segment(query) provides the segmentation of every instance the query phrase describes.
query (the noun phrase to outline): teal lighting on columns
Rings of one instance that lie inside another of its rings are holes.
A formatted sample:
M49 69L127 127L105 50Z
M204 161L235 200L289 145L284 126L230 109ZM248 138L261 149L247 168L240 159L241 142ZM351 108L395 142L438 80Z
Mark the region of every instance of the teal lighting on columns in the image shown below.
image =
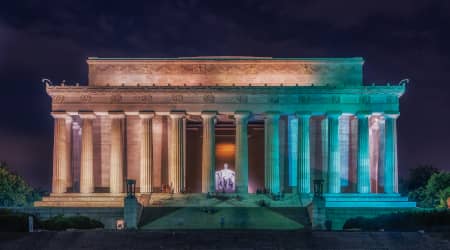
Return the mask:
M341 193L340 174L340 158L339 135L339 119L342 113L338 112L327 113L328 125L328 193Z
M237 111L234 116L235 117L236 129L235 143L236 149L235 158L236 188L237 188L236 192L241 193L248 193L248 131L248 120L251 113L243 111Z
M384 115L385 121L385 153L384 176L384 193L398 193L398 187L397 182L398 178L397 159L397 136L396 121L399 115L400 114L394 113L387 113Z
M371 189L370 180L370 162L369 139L369 118L370 114L365 112L361 112L357 114L358 122L358 143L357 166L357 193L369 193Z
M267 180L266 186L272 194L280 194L280 179L279 156L279 122L280 114L277 112L267 112L265 115L265 153L265 168L266 172L265 176Z
M297 190L298 181L297 183L298 169L298 131L299 133L298 126L298 120L296 116L289 116L288 121L288 151L289 157L288 155L289 171L289 185L293 188L293 192Z
M298 141L298 191L303 194L309 194L311 185L310 180L311 179L310 174L310 122L311 114L306 112L302 113L297 113L298 121L298 132L299 136Z
M208 111L206 112L202 112L201 116L203 121L202 138L202 193L215 192L215 123L216 111Z

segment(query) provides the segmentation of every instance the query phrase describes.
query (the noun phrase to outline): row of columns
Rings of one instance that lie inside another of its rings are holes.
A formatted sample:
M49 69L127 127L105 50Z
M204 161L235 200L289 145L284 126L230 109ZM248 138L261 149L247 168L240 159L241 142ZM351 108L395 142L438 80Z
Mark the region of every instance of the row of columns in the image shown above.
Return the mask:
M54 140L54 153L52 193L63 193L71 186L70 165L70 138L71 118L63 112L52 112L55 121ZM183 192L185 187L186 151L186 121L184 112L173 112L169 114L170 121L169 146L169 182L174 193ZM281 193L279 157L279 112L266 112L265 117L265 186L271 193L276 194ZM111 119L110 192L114 194L122 193L124 188L124 178L123 174L124 160L124 140L123 127L125 115L121 112L108 112ZM304 194L309 194L311 190L310 125L311 113L302 112L296 114L298 119L297 166L294 170L297 174L298 192ZM216 112L208 111L201 114L203 121L202 154L202 193L215 192L215 122ZM91 112L78 112L82 122L82 136L80 172L80 193L87 194L94 192L93 153L93 120L96 116ZM236 150L235 157L236 191L240 193L248 193L248 137L247 128L250 112L235 112L236 131L235 142ZM153 111L143 111L138 114L141 119L141 134L140 189L141 193L150 193L152 189L153 148L152 125ZM328 132L328 175L327 179L329 193L340 193L341 186L340 177L339 120L341 113L337 112L327 113ZM384 189L386 193L393 193L398 192L397 183L397 161L396 124L397 114L384 114L385 120L385 140ZM369 113L358 113L357 193L370 193L369 134Z

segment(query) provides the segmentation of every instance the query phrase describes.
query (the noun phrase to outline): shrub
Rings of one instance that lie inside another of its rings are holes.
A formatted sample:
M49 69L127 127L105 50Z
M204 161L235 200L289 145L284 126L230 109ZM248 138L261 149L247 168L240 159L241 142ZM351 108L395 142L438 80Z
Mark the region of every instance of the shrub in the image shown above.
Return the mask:
M17 174L10 171L8 167L5 162L0 162L0 206L8 207L21 206L19 207L31 205L35 201L41 199L40 191L35 190L28 185L22 177Z
M423 229L424 230L431 231L450 230L450 211L446 210L432 210L434 211L410 212L392 213L378 216L373 218L357 217L348 219L344 225L343 229L353 229L358 228L367 231L377 231L381 229L389 231L415 231Z
M258 201L257 204L261 207L269 207L270 204L264 200L262 199Z
M2 225L0 228L0 232L27 232L28 230L28 215L22 214L15 214L13 213L8 215L4 214L0 214L0 225Z
M59 215L60 216L53 217L46 220L41 221L40 225L42 229L51 230L65 230L70 228L73 229L85 229L102 228L105 226L101 222L89 218L84 216L74 216L66 217Z

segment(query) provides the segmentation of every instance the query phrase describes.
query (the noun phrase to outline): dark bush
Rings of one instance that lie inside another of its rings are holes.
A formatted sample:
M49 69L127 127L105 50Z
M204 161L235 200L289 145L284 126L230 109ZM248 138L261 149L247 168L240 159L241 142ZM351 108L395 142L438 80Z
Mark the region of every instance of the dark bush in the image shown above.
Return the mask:
M269 207L270 204L264 200L260 199L262 200L260 200L256 203L261 207Z
M2 225L0 228L0 232L27 232L28 230L28 215L22 214L13 214L13 213L8 215L4 214L0 214L0 225Z
M377 231L381 229L388 231L415 231L419 230L434 231L450 230L450 211L446 210L434 210L432 211L410 212L395 213L382 215L372 218L359 217L348 219L344 225L343 229L355 229L357 228L366 231Z
M24 213L16 212L6 209L0 209L0 225L2 225L0 228L0 232L27 232L28 230L28 217L31 215ZM34 218L35 223L38 222Z
M101 222L89 218L84 216L77 216L65 217L60 215L60 216L53 217L46 220L41 221L40 226L42 229L51 230L65 230L70 228L73 229L87 229L102 228L105 226Z

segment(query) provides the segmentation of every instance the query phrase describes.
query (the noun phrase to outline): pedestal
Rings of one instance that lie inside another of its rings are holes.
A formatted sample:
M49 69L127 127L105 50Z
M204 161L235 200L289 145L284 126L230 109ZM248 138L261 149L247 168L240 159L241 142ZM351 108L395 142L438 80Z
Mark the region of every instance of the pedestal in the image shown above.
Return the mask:
M322 197L314 197L312 202L311 215L311 219L312 229L315 230L324 230L326 229L325 224L326 220L326 216L325 199Z
M139 221L141 209L141 206L137 200L137 198L133 196L134 197L127 196L124 200L124 215L125 225L126 229L137 229Z

